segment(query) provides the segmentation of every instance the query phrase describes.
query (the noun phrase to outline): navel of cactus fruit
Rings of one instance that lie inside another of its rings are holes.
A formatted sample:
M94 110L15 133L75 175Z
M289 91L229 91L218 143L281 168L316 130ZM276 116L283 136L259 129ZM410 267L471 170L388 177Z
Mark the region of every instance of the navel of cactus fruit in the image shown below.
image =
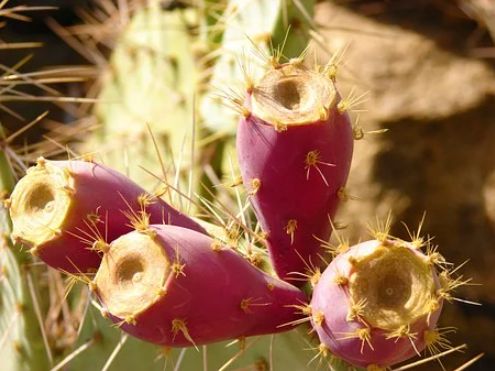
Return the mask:
M131 232L112 242L96 275L93 287L113 321L119 323L123 330L139 338L158 344L176 347L193 346L234 338L278 332L291 329L291 326L279 326L300 318L293 307L305 302L305 296L300 290L257 269L243 258L204 234L175 226L151 225L148 230Z
M121 235L150 222L174 224L204 232L204 229L191 219L177 211L159 198L146 193L142 188L123 175L102 165L83 161L47 161L41 158L35 167L29 169L26 176L19 181L11 195L10 204L10 213L13 224L12 238L31 248L31 252L38 255L45 262L54 268L73 273L85 273L98 268L101 260L100 252L108 248L108 243Z
M381 369L410 358L432 345L433 336L439 333L435 328L443 303L441 275L437 275L431 256L421 253L414 244L395 239L384 238L380 240L370 240L351 247L348 251L337 256L323 273L315 288L311 304L311 322L319 337L322 345L339 357L357 366Z
M244 117L240 121L237 136L237 150L243 181L252 197L252 203L261 225L266 233L270 255L276 272L284 280L294 279L297 273L302 274L311 265L320 266L321 247L319 240L328 240L332 229L330 220L334 217L339 201L340 191L345 184L349 172L353 148L352 129L348 115L337 108L340 98L331 79L326 74L304 67L297 60L289 63L276 66L267 72L258 84L248 89L246 102L242 108Z

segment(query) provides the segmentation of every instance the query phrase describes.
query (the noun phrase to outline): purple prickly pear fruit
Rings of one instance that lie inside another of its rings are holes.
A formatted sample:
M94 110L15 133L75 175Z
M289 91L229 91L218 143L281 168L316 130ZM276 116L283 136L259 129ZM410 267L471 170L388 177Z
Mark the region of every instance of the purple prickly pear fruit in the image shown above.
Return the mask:
M267 242L271 259L276 272L283 280L291 280L295 273L304 274L308 266L321 266L321 240L327 241L332 231L330 220L334 217L350 168L353 149L353 136L349 116L338 108L340 97L331 79L326 74L311 70L296 63L288 63L268 71L258 84L248 90L243 117L240 122L237 134L237 151L243 181L251 196L251 201L262 228L267 235Z
M140 223L165 223L174 224L204 232L203 228L191 219L176 210L162 200L147 193L139 186L123 175L103 165L82 161L49 161L40 159L35 167L29 168L27 174L17 184L10 198L10 213L13 224L13 238L27 246L47 264L57 269L72 273L88 273L97 269L101 260L101 252L108 248L108 243L121 235L139 227Z
M375 367L379 369L401 362L418 354L426 347L432 345L432 335L437 333L435 329L446 293L437 274L432 257L421 252L414 244L397 239L385 238L381 240L371 240L350 247L348 251L337 256L323 273L315 287L310 305L312 326L316 331L323 346L346 361L358 367Z
M287 322L297 321L300 317L293 308L307 301L304 293L292 285L268 275L252 265L245 259L208 236L191 230L169 225L151 225L148 230L130 232L111 243L110 248L105 254L92 286L102 303L104 312L125 331L134 336L153 343L174 347L193 346L228 339L279 332L291 329L293 325L281 326Z

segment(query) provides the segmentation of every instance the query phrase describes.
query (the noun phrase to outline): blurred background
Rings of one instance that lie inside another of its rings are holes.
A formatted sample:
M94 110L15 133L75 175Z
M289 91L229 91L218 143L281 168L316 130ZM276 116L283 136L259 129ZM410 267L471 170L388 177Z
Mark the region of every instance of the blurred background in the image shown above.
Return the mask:
M368 223L392 213L394 220L391 232L400 237L408 237L402 222L415 229L426 211L423 232L435 237L433 241L448 260L458 265L466 262L461 271L464 277L472 277L472 285L462 287L456 296L483 305L479 306L456 301L446 306L440 324L459 328L450 341L454 344L468 343L470 357L484 351L485 355L471 370L495 370L495 31L495 0L356 0L352 1L318 1L313 19L322 37L312 42L312 49L322 64L326 63L331 54L343 50L337 83L344 96L354 89L357 95L366 94L354 116L366 132L363 139L357 142L349 183L349 193L354 197L341 207L338 218L348 228L343 232L353 243L365 237ZM29 21L5 18L0 29L0 43L40 43L29 47L0 47L1 66L17 66L20 72L57 70L53 74L44 75L43 87L36 85L17 86L16 90L28 95L79 97L88 101L69 102L55 99L28 101L0 101L0 121L10 132L20 127L21 118L31 120L49 109L50 114L42 123L17 139L17 144L27 146L42 140L47 130L73 132L71 146L84 141L90 132L98 128L98 117L94 115L93 102L101 88L102 75L115 44L128 21L122 14L133 14L132 2L95 0L90 1L10 0L9 7L24 5L53 7L29 13ZM449 370L466 359L466 354L451 357L443 362ZM163 9L188 6L180 1L163 1ZM40 153L61 150L54 144L40 149ZM117 12L124 2L128 12ZM70 76L63 72L66 67L72 68ZM435 363L423 369L439 369ZM387 128L387 133L372 133Z

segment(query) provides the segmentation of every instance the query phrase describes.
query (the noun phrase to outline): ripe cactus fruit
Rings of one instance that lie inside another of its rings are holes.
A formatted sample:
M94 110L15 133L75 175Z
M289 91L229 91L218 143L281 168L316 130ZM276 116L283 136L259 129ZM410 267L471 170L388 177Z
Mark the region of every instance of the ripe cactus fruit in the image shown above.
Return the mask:
M305 295L295 287L270 276L253 266L240 256L204 234L175 226L163 225L151 225L147 231L133 231L112 242L96 275L93 287L113 321L119 323L123 330L139 338L158 344L175 347L195 346L233 338L272 333L288 330L293 326L278 327L299 318L294 307L305 302Z
M149 222L174 224L204 232L204 229L191 219L177 211L159 198L146 193L142 188L123 175L102 165L83 161L47 161L39 158L37 165L29 169L26 176L19 181L11 195L10 204L10 213L13 224L12 238L30 247L33 254L37 254L45 262L54 268L73 273L86 273L97 269L101 260L100 252L108 247L107 243L124 234Z
M431 345L432 335L436 333L435 327L442 308L444 295L441 280L442 274L437 275L431 256L422 253L414 244L396 239L385 238L380 240L371 240L350 247L348 251L337 256L323 273L315 288L310 305L311 311L311 322L318 335L323 346L346 361L360 367L387 367L412 357Z
M266 233L269 250L275 271L284 280L295 279L294 273L303 274L309 265L319 266L321 262L321 247L318 239L327 240L332 230L330 219L334 218L342 188L346 182L350 167L353 148L352 129L348 115L337 108L340 98L331 79L324 71L312 70L300 64L300 59L288 63L275 66L268 71L258 84L249 88L237 134L237 153L243 181L252 197L252 203L260 223Z

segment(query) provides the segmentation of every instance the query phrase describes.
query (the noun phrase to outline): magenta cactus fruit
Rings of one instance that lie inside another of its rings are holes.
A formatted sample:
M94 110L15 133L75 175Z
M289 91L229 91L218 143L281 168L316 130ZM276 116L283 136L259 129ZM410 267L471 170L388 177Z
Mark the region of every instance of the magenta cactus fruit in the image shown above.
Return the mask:
M281 65L267 72L258 85L249 88L237 134L237 153L243 181L251 196L252 204L266 236L271 259L275 270L283 280L295 279L294 273L305 273L309 265L321 266L321 243L318 239L326 241L332 232L331 220L336 212L350 168L353 149L352 127L348 115L339 108L340 99L330 75L312 70L294 62Z
M13 238L27 246L47 264L57 269L73 273L88 273L97 269L101 260L101 251L106 249L110 241L131 230L149 222L174 224L204 232L196 222L176 210L162 200L147 193L139 186L123 175L103 165L84 161L47 161L41 158L35 167L29 169L26 176L19 181L10 197L10 213L13 224Z
M300 318L295 307L306 301L305 295L296 287L268 275L252 265L241 256L206 235L180 227L164 225L151 225L148 230L131 232L114 241L105 255L92 285L103 305L104 311L125 331L134 336L153 343L174 347L195 346L226 339L278 332L291 329L292 325L282 325Z
M433 257L422 253L415 244L396 239L385 238L381 240L370 240L351 247L348 251L337 256L326 269L315 287L310 306L312 324L318 335L323 347L355 366L381 369L405 360L433 345L438 333L435 328L446 293L436 272Z

